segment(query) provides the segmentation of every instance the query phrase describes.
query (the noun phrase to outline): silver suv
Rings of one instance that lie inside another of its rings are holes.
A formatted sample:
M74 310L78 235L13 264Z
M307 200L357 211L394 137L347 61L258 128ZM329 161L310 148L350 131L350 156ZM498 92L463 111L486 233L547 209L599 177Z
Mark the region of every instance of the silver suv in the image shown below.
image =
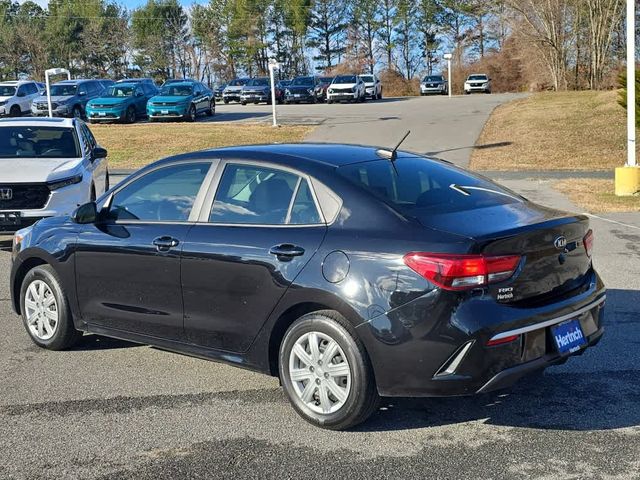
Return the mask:
M32 101L41 94L41 90L38 84L34 81L29 80L27 81L10 81L0 82L0 116L7 116L16 117L30 112Z
M78 206L96 198L109 188L107 161L107 151L98 145L90 130L83 121L76 119L23 118L0 120L0 233L12 233L35 222L41 218L69 214L73 212Z

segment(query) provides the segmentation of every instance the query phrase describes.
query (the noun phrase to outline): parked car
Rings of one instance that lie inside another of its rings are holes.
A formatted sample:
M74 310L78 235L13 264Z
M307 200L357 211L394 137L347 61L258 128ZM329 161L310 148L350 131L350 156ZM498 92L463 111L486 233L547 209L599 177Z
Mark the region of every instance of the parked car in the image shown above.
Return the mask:
M303 76L294 78L291 82L285 89L284 104L307 102L310 103L315 103L319 100L316 94L316 88L319 83L318 77L313 76Z
M28 118L0 120L0 232L12 233L45 217L70 214L81 204L93 200L109 188L107 151L98 144L88 127L79 119L46 119Z
M422 80L420 87L420 92L422 96L430 94L437 94L446 95L448 92L448 84L446 80L443 75L426 75Z
M286 79L284 80L279 80L276 84L276 99L277 103L284 103L285 96L285 92L286 88L290 85L291 81L291 80Z
M137 83L141 84L146 95L152 96L157 94L160 90L152 78L134 78L130 79L122 79L115 83Z
M323 144L273 145L208 150L165 159L142 169L96 201L81 206L72 216L44 220L15 234L10 282L12 302L34 344L52 350L68 348L79 342L83 331L157 346L162 349L218 360L277 376L295 410L308 421L323 428L344 429L363 421L376 409L379 396L447 396L489 392L507 387L527 373L560 363L596 344L603 334L605 288L591 261L593 238L588 216L569 214L539 206L485 178L436 159L370 147Z
M363 80L365 88L365 97L373 99L378 100L382 99L382 84L379 78L374 74L367 74L359 76Z
M162 87L175 83L190 82L194 82L198 81L190 78L174 78L172 79L168 79L164 81L161 87Z
M104 90L116 83L114 80L108 79L98 79Z
M243 87L240 94L240 101L242 105L246 105L248 103L253 103L257 104L260 102L271 103L271 98L270 77L259 77L250 79Z
M142 82L130 83L118 82L107 89L103 95L87 103L87 117L89 122L118 121L128 123L134 123L138 118L146 116L147 102L156 94L151 91L145 92Z
M327 90L327 103L331 103L343 101L360 102L365 100L365 84L361 77L357 75L337 75Z
M465 94L469 94L475 92L491 93L491 79L485 74L473 74L468 76L468 77L464 84L464 90Z
M159 94L151 98L147 104L147 114L150 121L165 119L181 119L192 122L196 120L197 114L203 113L212 117L215 113L215 99L212 91L201 83L189 80L180 82L173 82L167 85L163 86Z
M34 99L40 96L41 91L37 83L33 81L6 81L0 83L0 116L8 116L15 117L30 113L31 109L31 105Z
M224 83L219 85L213 89L216 101L223 101L223 92L227 85L227 83Z
M334 77L330 76L325 76L321 77L318 77L318 83L315 90L316 98L320 101L324 102L327 98L327 90L332 81Z
M229 82L225 88L223 92L223 100L225 104L227 104L232 101L240 102L240 95L243 87L249 80L249 78L236 78Z
M60 117L72 117L81 118L85 116L85 108L88 101L101 95L104 89L99 80L65 80L56 83L50 86L51 92L52 112L53 116ZM46 92L44 94L34 99L32 103L31 112L33 116L49 116Z

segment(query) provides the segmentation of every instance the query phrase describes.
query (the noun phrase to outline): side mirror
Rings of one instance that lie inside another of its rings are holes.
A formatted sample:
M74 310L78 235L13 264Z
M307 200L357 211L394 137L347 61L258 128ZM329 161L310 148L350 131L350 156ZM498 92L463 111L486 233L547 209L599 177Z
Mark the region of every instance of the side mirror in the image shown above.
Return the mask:
M96 146L93 150L93 158L96 159L106 158L108 153L108 152L105 148L98 146Z
M87 94L87 92L82 91L77 94L80 96L86 96Z
M78 207L72 215L71 219L74 223L79 224L91 224L96 222L98 217L97 208L95 202L89 202Z

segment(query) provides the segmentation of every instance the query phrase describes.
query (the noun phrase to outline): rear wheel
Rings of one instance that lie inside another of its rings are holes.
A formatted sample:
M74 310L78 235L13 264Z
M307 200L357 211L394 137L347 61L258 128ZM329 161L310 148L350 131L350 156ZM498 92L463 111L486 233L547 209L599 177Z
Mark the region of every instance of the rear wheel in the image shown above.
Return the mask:
M287 331L280 347L279 366L281 383L293 407L302 418L313 424L327 429L338 430L347 429L364 421L376 410L379 399L372 370L364 347L344 318L334 311L319 311L301 317Z
M215 101L211 100L213 101L210 101L209 107L206 111L206 115L209 116L214 116L215 112Z
M22 317L25 328L32 341L40 347L52 350L61 350L72 347L81 339L82 333L76 330L73 321L67 298L61 283L55 271L48 265L41 265L28 272L22 284L20 296Z
M17 105L13 105L10 110L9 115L11 117L17 117L21 116L21 111L19 106Z
M240 101L241 105L246 106L247 102L245 101L241 101L241 103Z

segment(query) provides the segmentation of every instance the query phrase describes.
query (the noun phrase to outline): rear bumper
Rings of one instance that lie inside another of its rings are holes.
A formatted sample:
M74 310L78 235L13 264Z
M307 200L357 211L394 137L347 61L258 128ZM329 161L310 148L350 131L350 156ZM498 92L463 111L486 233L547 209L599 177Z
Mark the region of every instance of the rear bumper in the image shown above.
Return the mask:
M605 288L597 274L592 270L577 294L549 304L530 308L517 307L497 303L486 295L470 295L462 300L442 291L434 291L358 326L357 330L367 349L373 365L379 392L382 396L425 397L469 395L486 392L510 386L527 373L565 361L569 356L581 354L599 341L603 333ZM557 349L551 333L552 326L574 319L579 321L587 344L574 353L561 354ZM517 334L517 339L500 345L486 346L489 339Z

